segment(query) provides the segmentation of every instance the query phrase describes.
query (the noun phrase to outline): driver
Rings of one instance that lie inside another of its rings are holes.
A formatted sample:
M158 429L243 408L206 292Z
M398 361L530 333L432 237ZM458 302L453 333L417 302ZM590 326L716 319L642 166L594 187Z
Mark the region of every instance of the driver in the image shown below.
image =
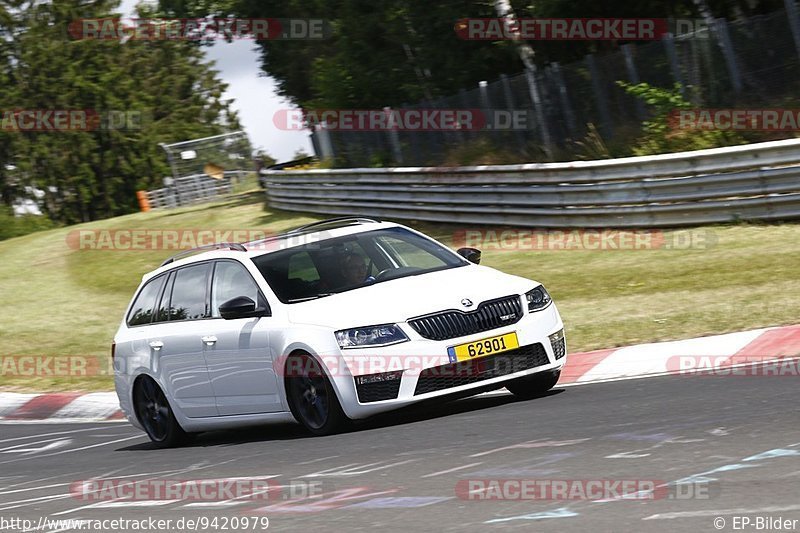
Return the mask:
M367 276L367 266L363 257L356 253L349 253L343 257L341 264L341 272L346 284L351 285L363 283L365 281L374 281L373 276Z

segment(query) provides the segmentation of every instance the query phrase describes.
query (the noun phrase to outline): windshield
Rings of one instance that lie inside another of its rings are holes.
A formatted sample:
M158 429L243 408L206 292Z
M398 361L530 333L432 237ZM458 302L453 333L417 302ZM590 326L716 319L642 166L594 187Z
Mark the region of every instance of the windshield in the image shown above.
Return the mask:
M253 259L255 264L282 303L296 303L399 278L467 265L468 263L440 244L403 228L387 228L313 243L263 255Z

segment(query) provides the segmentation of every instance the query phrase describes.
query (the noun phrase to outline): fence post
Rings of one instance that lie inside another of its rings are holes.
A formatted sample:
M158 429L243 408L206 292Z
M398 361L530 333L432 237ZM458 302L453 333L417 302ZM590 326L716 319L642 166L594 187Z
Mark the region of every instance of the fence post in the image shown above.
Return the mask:
M552 62L551 66L554 78L558 88L559 100L565 116L567 126L569 130L569 134L574 138L577 134L576 120L569 98L566 85L563 78L559 62Z
M734 91L737 95L741 93L742 87L740 72L736 59L726 20L722 18L719 18L714 20L714 25L730 76Z
M538 122L544 150L548 158L553 159L553 154L551 144L551 140L548 126L545 120L542 108L536 77L536 66L532 64L525 69L525 73L534 110Z
M173 179L172 183L174 184L178 177L178 175L174 160L171 152L168 148L165 143L159 143L159 144L165 152L167 157L168 162L172 171ZM177 206L182 206L182 201L178 188L176 183L172 190L175 200ZM166 179L164 179L165 185L170 186L170 185L166 183Z
M794 0L784 0L784 3L786 10L789 23L798 57L800 57L800 17L798 14L798 10Z
M600 129L602 135L607 140L613 137L613 126L611 121L606 92L601 82L593 54L588 54L585 59L590 75L593 88L597 102L601 120Z
M316 126L316 131L321 152L320 157L323 160L329 160L334 158L334 152L330 132L327 128L327 124L323 122Z
M500 74L500 80L506 105L506 109L512 113L512 128L513 126L513 115L516 109L508 77L504 74ZM514 135L519 145L520 149L524 150L525 146L525 134L520 130L515 129Z
M393 156L396 163L403 164L403 156L398 133L396 128L388 128L387 133ZM389 118L392 112L391 107L384 107L383 112L387 115L387 119Z
M633 57L632 44L626 44L621 46L626 66L627 73L630 81L633 85L638 85L640 81ZM646 112L642 101L638 98L634 97L636 110L639 120L644 120L646 117Z
M677 54L673 35L671 33L667 33L662 38L670 66L671 72L676 83L680 83L680 91L681 95L685 96L685 84L681 76L679 64L677 58Z

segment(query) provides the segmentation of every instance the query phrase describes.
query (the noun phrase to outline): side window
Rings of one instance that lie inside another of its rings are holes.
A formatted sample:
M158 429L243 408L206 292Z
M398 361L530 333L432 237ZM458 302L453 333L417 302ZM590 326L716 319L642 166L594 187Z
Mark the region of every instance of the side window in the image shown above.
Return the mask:
M206 297L207 279L210 263L181 268L175 272L169 308L169 320L190 320L204 318L206 314Z
M156 304L156 299L158 296L161 288L166 277L162 275L148 282L139 293L132 307L128 316L127 325L132 326L146 324L151 322Z
M219 306L229 300L239 296L246 296L252 299L255 303L259 303L264 299L259 297L259 289L252 277L244 266L232 261L218 261L215 266L214 275L212 283L211 300L212 317L216 318L220 317Z
M162 296L155 317L155 322L164 322L170 319L169 313L170 309L170 300L174 283L175 273L171 272L168 276Z

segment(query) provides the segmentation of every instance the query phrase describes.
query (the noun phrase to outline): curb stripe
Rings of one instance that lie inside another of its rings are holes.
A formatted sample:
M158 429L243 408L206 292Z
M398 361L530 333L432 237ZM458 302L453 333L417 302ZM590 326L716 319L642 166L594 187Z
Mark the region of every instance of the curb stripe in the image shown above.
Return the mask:
M734 354L732 359L744 356L762 357L766 356L770 357L791 356L800 355L800 325L770 329L753 341Z
M791 357L800 355L800 324L782 327L766 328L683 340L644 344L621 348L616 348L569 354L558 383L564 384L585 383L639 377L651 374L668 372L669 358L684 356L727 356L728 360L721 367L736 363L736 357ZM115 392L31 394L0 392L0 421L39 422L50 422L54 423L111 421L124 420Z
M55 393L51 394L45 394L34 397L11 413L5 416L6 419L46 419L52 416L56 412L73 401L81 395L81 393Z
M582 353L570 354L567 355L567 362L562 371L559 383L572 383L576 382L598 364L617 351L617 349L607 349Z

